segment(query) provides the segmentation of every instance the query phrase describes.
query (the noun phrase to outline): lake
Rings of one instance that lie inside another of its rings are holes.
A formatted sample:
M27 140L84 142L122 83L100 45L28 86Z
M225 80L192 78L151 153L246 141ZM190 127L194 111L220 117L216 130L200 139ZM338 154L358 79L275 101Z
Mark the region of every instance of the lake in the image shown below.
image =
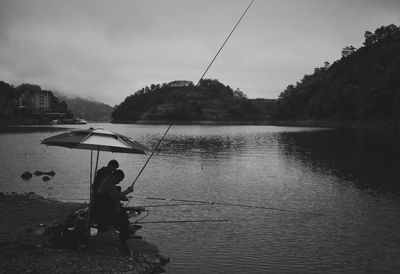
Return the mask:
M349 130L262 126L173 126L161 145L161 150L153 157L136 184L131 205L147 205L151 215L142 221L161 223L146 223L138 233L159 247L160 253L172 259L166 267L167 273L380 273L400 273L400 139L396 135ZM83 201L89 194L90 151L42 146L39 141L58 132L45 131L0 133L1 170L0 192L33 192L50 198L67 201ZM100 127L129 136L150 147L154 147L168 126L156 125L89 124L76 126L75 128ZM100 155L100 167L115 158L127 175L121 184L123 189L132 182L147 159L144 155L112 154L103 151ZM23 171L53 171L57 174L49 181L44 182L37 175L27 181L20 178ZM170 199L198 200L215 203L200 203L178 202ZM222 220L218 222L184 222L195 220ZM164 198L168 200L152 200L148 197ZM184 221L173 223L162 223L164 221Z

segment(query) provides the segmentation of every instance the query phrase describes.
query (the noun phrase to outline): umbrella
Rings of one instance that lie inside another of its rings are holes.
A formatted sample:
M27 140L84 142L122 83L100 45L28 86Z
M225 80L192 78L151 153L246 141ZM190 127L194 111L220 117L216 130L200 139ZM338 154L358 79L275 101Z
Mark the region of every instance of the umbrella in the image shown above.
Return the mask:
M114 152L121 153L125 153L144 154L147 152L151 152L152 150L126 136L112 132L110 132L100 128L99 129L89 128L91 129L75 130L53 136L42 140L41 143L50 146L59 146L68 148L93 150Z
M82 149L91 150L90 177L90 201L92 201L92 194L91 190L93 165L92 161L93 157L93 151L97 151L97 155L95 171L96 173L100 151L105 151L119 153L146 154L146 152L152 152L152 150L126 136L105 130L101 128L96 129L92 128L88 128L90 129L74 130L52 136L41 141L41 144L49 146L56 146L74 149Z

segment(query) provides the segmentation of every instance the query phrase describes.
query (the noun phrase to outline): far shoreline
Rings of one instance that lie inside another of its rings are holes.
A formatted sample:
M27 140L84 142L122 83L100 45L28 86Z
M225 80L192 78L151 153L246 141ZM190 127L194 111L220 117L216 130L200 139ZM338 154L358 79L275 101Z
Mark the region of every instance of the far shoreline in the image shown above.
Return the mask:
M50 125L44 125L40 124L34 125L35 124L30 125L22 124L17 124L15 125L0 125L0 133L8 133L27 132L48 131L52 131L50 132L59 131L63 131L72 129L73 128L67 127L57 127Z
M358 129L382 131L395 131L400 133L400 121L394 120L321 120L310 119L306 120L278 120L248 121L221 121L199 120L178 121L174 121L173 125L192 125L215 126L270 126L293 127L307 127L324 128L347 129ZM171 124L171 121L165 120L140 120L135 122L125 121L112 121L109 123L120 124L128 124L151 125L167 125Z

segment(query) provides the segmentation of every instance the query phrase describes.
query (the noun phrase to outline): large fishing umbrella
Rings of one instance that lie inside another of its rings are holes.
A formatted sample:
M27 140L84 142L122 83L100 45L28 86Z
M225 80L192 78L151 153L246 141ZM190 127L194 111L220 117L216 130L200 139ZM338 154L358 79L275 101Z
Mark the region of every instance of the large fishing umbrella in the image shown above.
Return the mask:
M128 137L123 135L112 132L99 128L98 129L90 128L88 129L74 130L59 134L42 140L41 143L50 146L57 146L75 149L85 149L91 151L90 172L90 201L92 201L92 191L91 193L93 162L93 151L97 151L96 167L94 172L97 171L99 156L100 151L105 151L119 153L144 154L147 152L152 152L152 150Z
M100 128L99 129L89 128L91 129L74 130L59 134L42 140L41 143L50 146L59 146L74 149L84 149L98 151L105 151L121 153L146 154L146 152L151 152L152 150L126 136L112 132L110 132Z

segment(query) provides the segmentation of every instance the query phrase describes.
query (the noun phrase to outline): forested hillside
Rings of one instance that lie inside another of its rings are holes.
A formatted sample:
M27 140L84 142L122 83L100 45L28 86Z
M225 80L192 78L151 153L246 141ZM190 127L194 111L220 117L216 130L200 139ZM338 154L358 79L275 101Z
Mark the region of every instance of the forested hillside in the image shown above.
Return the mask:
M352 46L345 47L342 51L342 58L330 65L327 61L324 66L316 69L312 75L305 75L301 81L287 87L285 91L280 94L273 118L277 120L303 120L308 119L325 120L385 120L392 119L397 121L400 117L400 28L394 25L379 27L374 33L367 31L365 35L365 41L363 46L357 49Z
M234 91L217 80L205 79L200 82L199 86L195 86L191 83L183 86L177 86L172 84L152 85L138 91L134 94L126 98L120 105L116 107L112 115L113 122L163 121L168 121L172 120L181 121L212 121L216 122L245 121L258 121L268 119L271 114L275 100L258 99L254 100L247 99L245 93Z

